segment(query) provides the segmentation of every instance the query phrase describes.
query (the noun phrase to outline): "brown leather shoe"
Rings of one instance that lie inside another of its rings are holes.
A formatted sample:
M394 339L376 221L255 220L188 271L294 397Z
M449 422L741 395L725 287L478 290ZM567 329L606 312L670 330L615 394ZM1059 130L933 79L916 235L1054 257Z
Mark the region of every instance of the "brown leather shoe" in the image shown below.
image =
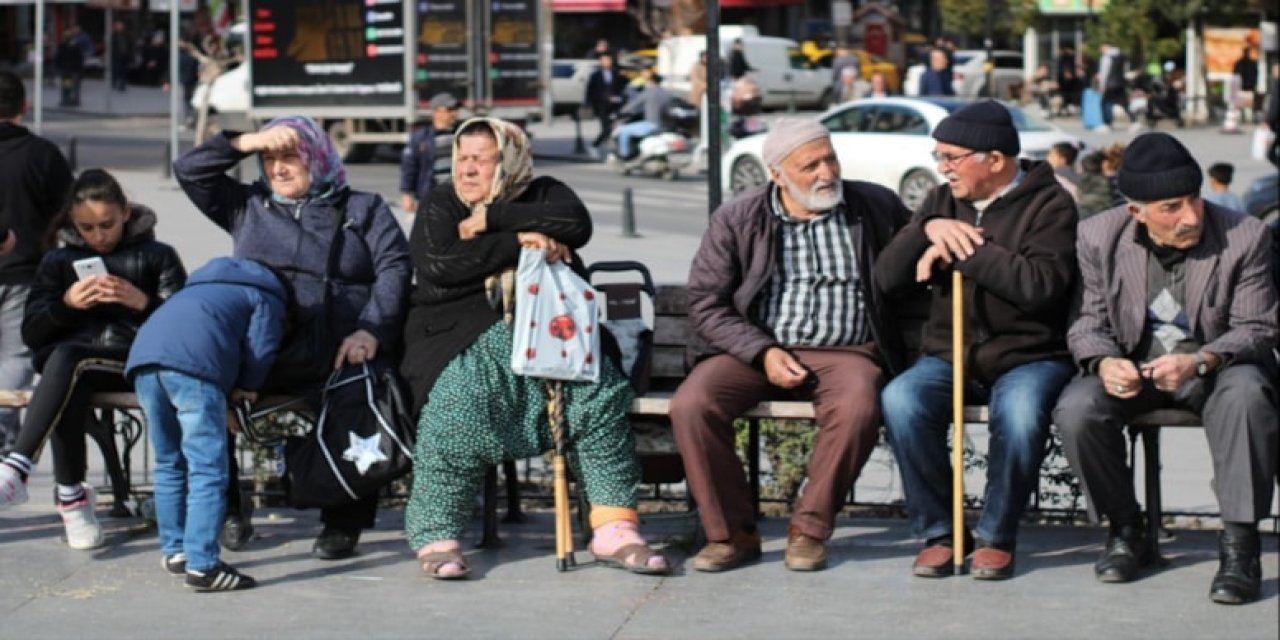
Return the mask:
M787 569L794 571L817 571L827 568L827 554L825 542L816 538L811 537L799 531L795 526L790 526L788 532L788 540L784 555L784 563Z
M758 533L750 533L740 532L734 534L730 541L708 542L693 559L693 568L698 571L709 572L721 572L736 568L747 562L758 560L761 556L761 539Z
M954 552L951 546L940 544L932 544L925 547L917 556L912 566L913 574L920 577L944 577L954 575L955 570L954 563Z
M1012 577L1014 572L1014 555L1012 551L986 546L975 550L970 560L970 569L974 579L989 580L1004 580Z

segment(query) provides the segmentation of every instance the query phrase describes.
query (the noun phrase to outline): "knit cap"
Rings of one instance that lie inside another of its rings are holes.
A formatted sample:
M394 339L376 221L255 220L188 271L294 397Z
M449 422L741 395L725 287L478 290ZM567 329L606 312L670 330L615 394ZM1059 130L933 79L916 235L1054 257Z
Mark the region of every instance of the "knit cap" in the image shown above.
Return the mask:
M802 145L815 140L829 137L829 131L818 120L807 118L781 118L772 125L762 144L761 157L767 167L774 167L779 165L793 152Z
M1184 145L1171 135L1160 132L1150 132L1141 135L1132 140L1125 150L1117 176L1117 187L1126 198L1140 202L1152 202L1200 192L1203 177L1200 166Z
M953 112L939 123L931 136L936 140L978 152L999 151L1008 156L1017 156L1020 151L1020 141L1008 109L994 100L985 100L969 104Z

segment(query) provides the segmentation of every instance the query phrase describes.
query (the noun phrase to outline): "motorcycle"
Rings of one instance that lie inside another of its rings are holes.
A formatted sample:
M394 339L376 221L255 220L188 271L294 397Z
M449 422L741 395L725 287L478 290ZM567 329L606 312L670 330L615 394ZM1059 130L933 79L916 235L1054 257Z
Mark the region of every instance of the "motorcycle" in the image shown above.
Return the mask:
M625 122L620 119L615 125L609 140L608 164L621 175L629 175L633 172L651 176L661 176L669 180L678 179L680 172L691 166L693 146L690 134L697 122L698 112L690 103L674 97L663 110L663 125L651 133L639 138L632 137L632 154L624 159L619 150L619 133L622 127L631 122L638 121L641 117L634 117Z

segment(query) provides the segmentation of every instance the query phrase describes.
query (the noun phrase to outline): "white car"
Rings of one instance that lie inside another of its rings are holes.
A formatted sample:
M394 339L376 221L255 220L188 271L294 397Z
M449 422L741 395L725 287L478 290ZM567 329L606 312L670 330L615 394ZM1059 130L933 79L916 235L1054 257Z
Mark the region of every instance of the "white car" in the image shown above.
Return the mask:
M581 109L585 98L586 86L592 73L600 66L597 59L555 59L552 64L551 81L551 93L553 105L553 115L571 115Z
M921 204L930 190L945 182L930 155L936 144L930 134L941 120L953 111L971 102L952 98L918 98L886 97L850 101L827 111L817 117L832 133L832 142L840 162L842 178L868 181L882 185L897 192L907 207L913 210ZM767 181L768 174L761 159L761 147L766 134L759 134L737 140L722 157L722 185L725 192L735 195ZM1035 118L1019 107L1006 105L1019 132L1022 157L1043 161L1053 143L1062 142L1080 145L1079 140L1048 123Z
M957 97L970 98L978 96L986 82L984 67L986 50L958 50L953 53L953 88ZM994 97L1001 99L1009 99L1018 97L1009 95L1013 87L1024 81L1024 60L1021 52L996 50L992 52L995 62L992 72L996 91ZM919 81L925 70L925 64L915 64L908 68L903 85L903 93L908 96L919 96Z

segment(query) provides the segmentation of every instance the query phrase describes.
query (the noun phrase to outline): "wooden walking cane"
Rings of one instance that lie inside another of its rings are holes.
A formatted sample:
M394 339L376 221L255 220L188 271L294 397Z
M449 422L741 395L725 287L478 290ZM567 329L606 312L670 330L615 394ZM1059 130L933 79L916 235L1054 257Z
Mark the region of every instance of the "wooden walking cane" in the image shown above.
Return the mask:
M549 424L553 440L553 486L555 510L556 565L558 571L566 571L571 567L577 566L573 551L572 530L569 509L569 501L565 454L566 427L564 413L563 382L558 380L547 380L546 385L548 396L547 407Z
M964 286L963 276L959 269L952 269L952 279L953 423L952 462L953 489L953 562L956 574L963 573L965 560L964 538L965 528L964 505L964 304L963 300Z

